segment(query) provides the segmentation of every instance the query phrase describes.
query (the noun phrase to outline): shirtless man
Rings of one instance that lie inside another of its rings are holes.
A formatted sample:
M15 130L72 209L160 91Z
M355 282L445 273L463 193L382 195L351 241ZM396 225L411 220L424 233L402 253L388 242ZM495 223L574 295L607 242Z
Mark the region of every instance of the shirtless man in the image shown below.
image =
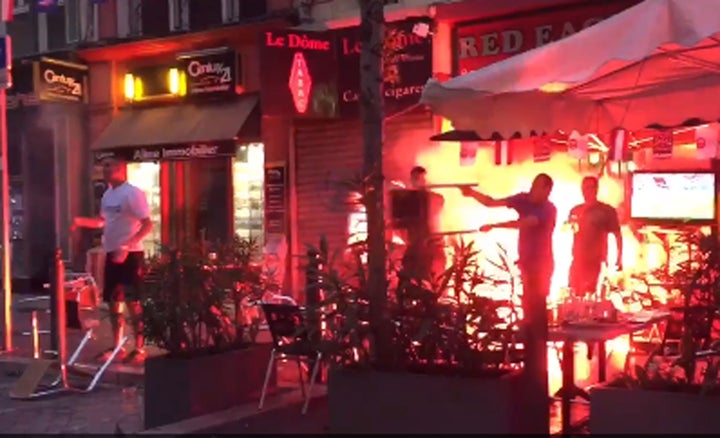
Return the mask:
M444 271L446 261L443 237L437 234L439 229L440 212L444 203L444 198L440 195L426 189L426 169L420 166L416 166L411 171L411 189L426 192L427 196L427 221L418 221L407 229L407 248L403 258L403 268L416 278L429 279L440 274Z
M609 205L597 199L599 183L597 177L589 176L583 179L581 186L584 202L572 208L570 212L568 221L575 232L573 241L572 260L569 276L569 285L575 294L581 297L588 293L595 293L601 271L602 263L607 261L608 253L608 234L614 234L617 252L617 269L622 270L622 256L623 250L621 229L616 209Z
M120 342L124 327L123 302L127 305L135 335L135 349L126 357L126 361L142 361L145 356L141 317L142 313L140 290L142 286L144 262L143 240L152 230L149 207L144 191L126 182L126 163L116 158L107 158L102 161L103 175L108 185L101 201L100 218L76 217L73 222L73 227L103 229L103 249L106 254L104 272L104 281L103 298L108 304L115 345ZM114 347L110 347L104 354L108 355Z

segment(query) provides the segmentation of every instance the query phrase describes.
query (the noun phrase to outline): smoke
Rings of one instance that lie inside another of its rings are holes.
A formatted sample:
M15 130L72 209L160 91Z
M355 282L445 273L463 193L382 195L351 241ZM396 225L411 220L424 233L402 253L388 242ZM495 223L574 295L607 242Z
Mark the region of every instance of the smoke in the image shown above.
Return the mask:
M557 206L558 220L554 234L555 272L553 280L553 294L566 285L571 256L572 232L563 225L572 207L582 202L580 184L583 176L599 174L597 168L591 167L585 160L582 164L561 151L556 151L548 162L534 163L531 156L531 145L526 141L512 142L513 160L512 165L495 165L494 143L483 143L477 152L475 164L470 166L460 166L460 144L456 142L430 142L426 134L422 139L419 134L411 133L395 144L385 154L385 166L388 179L399 179L404 182L408 180L411 167L418 164L428 170L427 179L429 184L476 184L479 191L496 198L504 197L528 190L534 177L541 172L549 174L554 180L554 187L550 200ZM462 195L458 188L436 189L446 199L440 223L442 231L447 232L468 230L474 232L462 235L465 241L473 241L484 257L494 261L498 261L498 243L506 250L512 259L517 259L517 230L494 230L486 234L474 233L481 225L516 219L517 215L514 211L503 208L488 208ZM600 179L599 199L616 207L621 205L624 193L622 181L606 176ZM634 246L626 244L625 258L631 255ZM611 240L610 260L614 260L614 245ZM490 263L485 266L491 272L496 268Z

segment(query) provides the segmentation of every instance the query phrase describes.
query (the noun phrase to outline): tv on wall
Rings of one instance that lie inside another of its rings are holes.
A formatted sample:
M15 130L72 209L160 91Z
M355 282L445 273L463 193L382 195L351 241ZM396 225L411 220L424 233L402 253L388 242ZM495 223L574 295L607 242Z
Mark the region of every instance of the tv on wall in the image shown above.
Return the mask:
M711 224L716 222L717 183L715 174L710 171L641 171L633 173L631 182L630 212L632 220L663 223Z

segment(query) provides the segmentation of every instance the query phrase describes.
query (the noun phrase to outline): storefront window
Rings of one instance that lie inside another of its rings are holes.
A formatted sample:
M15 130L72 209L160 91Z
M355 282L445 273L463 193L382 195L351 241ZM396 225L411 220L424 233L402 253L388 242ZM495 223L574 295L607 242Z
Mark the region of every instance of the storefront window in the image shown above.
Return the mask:
M364 242L367 238L367 218L364 206L350 213L348 219L348 245L352 245Z
M263 183L264 177L264 148L262 144L255 143L239 146L233 162L234 217L234 232L244 239L255 239L259 245L263 245L263 223L264 201Z
M129 163L127 166L127 181L144 191L150 208L151 220L153 223L153 229L150 236L145 241L145 251L147 256L152 256L156 253L161 242L161 231L162 227L160 181L160 164L151 162L143 162L139 163Z

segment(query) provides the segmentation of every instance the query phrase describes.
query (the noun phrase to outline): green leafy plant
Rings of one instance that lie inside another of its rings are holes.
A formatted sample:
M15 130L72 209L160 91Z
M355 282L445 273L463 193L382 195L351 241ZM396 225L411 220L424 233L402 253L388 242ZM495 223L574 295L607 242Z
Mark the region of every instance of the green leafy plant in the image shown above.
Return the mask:
M492 370L504 372L504 366L514 359L514 337L517 329L513 303L477 295L479 285L498 282L486 276L479 263L481 256L472 243L460 242L454 244L452 261L446 270L433 278L418 278L410 276L402 270L398 260L388 257L388 295L390 299L385 313L393 327L393 350L389 369L428 373L482 375ZM376 367L369 350L373 335L369 327L369 311L368 274L363 260L366 248L360 243L340 251L330 252L325 240L321 239L319 246L313 250L322 262L307 266L309 276L318 280L308 287L322 289L323 299L309 310L321 313L326 328L318 337L332 342L336 347L332 353L334 362L341 366ZM388 249L394 245L388 242Z
M268 281L262 274L261 267L253 264L258 250L256 243L236 237L231 242L212 244L206 242L185 244L178 248L163 247L157 256L150 260L148 267L148 275L144 286L143 317L144 334L147 341L175 356L180 356L203 350L217 351L253 342L257 330L252 328L253 323L242 318L243 303L260 297L264 283Z
M719 344L711 342L713 329L717 316L717 306L720 290L720 246L716 236L697 232L688 232L680 236L677 242L686 248L688 256L685 261L680 262L669 278L673 283L681 285L682 299L680 306L675 309L681 311L682 318L678 333L679 341L678 351L673 354L668 347L652 352L644 366L636 366L632 374L622 374L615 381L611 382L611 386L711 394L720 394L720 382L718 378L720 351Z

